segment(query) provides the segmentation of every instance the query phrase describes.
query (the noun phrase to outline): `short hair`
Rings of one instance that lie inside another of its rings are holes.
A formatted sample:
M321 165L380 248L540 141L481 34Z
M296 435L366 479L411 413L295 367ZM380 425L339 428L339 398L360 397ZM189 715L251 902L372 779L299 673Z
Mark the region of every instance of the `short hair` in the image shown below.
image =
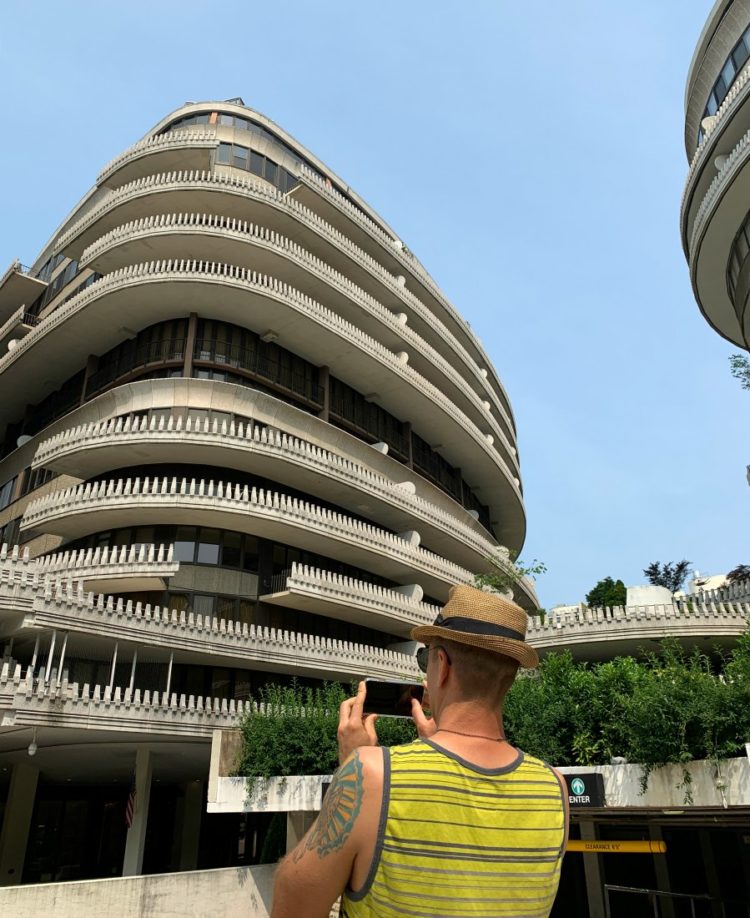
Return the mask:
M436 646L444 646L456 673L459 691L463 700L482 701L494 707L500 707L516 676L520 665L518 661L496 652L449 640L435 642Z

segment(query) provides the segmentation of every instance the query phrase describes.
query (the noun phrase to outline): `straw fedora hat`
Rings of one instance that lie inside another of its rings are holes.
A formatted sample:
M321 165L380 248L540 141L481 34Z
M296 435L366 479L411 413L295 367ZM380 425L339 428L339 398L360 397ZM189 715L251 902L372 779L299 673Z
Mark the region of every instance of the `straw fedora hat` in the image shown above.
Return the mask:
M432 625L414 627L410 633L411 639L427 644L439 638L496 652L516 660L525 668L535 668L539 662L538 653L525 640L528 622L527 613L515 603L497 594L485 592L467 585L457 585L451 588L448 601Z

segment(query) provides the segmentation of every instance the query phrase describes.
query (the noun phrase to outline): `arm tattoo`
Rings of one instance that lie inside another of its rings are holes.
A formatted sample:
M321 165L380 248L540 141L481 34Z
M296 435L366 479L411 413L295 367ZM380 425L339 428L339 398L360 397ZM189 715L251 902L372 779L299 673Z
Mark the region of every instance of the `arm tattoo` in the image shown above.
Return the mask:
M361 808L363 794L362 765L357 750L352 758L336 773L324 799L321 811L305 840L299 844L292 856L295 863L300 861L307 851L315 849L321 858L341 847L349 836Z

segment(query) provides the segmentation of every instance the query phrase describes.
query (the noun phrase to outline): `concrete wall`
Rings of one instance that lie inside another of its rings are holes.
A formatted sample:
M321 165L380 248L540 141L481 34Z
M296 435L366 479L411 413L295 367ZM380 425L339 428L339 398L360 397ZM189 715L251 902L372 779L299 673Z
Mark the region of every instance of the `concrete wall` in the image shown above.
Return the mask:
M249 868L245 867L65 883L41 884L0 889L0 915L15 918L37 918L41 915L53 915L57 918L121 918L205 918L211 914L225 918L267 918L270 914L274 864Z

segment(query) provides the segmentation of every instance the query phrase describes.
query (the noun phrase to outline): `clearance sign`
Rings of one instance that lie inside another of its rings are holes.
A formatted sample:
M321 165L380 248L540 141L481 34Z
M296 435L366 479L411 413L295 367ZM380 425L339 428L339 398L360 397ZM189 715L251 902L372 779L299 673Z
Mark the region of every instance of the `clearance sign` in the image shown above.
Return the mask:
M565 852L600 853L636 854L652 853L650 854L664 854L667 849L666 843L662 841L624 841L602 840L569 840Z

